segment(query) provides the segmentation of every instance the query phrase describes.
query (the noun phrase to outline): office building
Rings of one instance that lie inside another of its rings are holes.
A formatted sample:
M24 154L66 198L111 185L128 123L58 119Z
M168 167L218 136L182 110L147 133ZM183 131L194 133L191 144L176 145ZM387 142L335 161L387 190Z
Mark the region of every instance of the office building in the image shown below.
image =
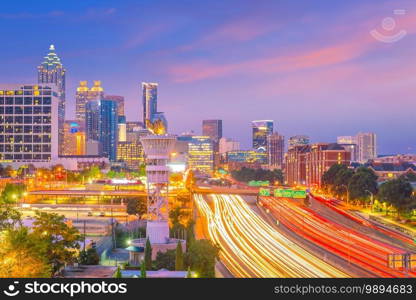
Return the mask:
M117 157L116 156L118 136L118 125L117 102L109 100L89 100L86 105L86 132L87 142L91 140L100 142L101 146L101 153L104 157L108 157L111 161L115 161Z
M273 121L271 120L259 120L255 121L252 121L252 141L253 149L256 151L260 151L268 153L267 152L267 136L273 133Z
M186 141L188 144L188 164L189 168L206 174L212 174L214 169L214 155L213 142L209 137L205 136L181 136L177 138L180 141Z
M117 102L118 112L118 116L125 116L125 110L124 106L125 104L125 100L123 96L113 95L105 95L104 98L106 100L111 100Z
M288 145L288 149L291 149L296 146L301 146L310 144L310 140L309 136L305 135L297 135L289 138Z
M358 145L354 144L338 144L341 146L347 151L351 153L351 162L358 162Z
M76 120L82 127L86 128L85 124L86 118L86 105L88 101L93 100L98 100L102 99L104 95L104 91L101 85L101 81L94 81L93 87L89 88L87 81L80 81L79 87L77 88L76 95Z
M60 93L55 85L43 85L29 84L23 85L16 84L12 85L0 85L0 162L5 163L11 163L15 167L23 164L41 162L49 162L58 158L58 130L59 126L58 115L60 99Z
M351 153L338 144L316 143L318 144L306 145L297 145L288 150L285 160L285 180L287 184L292 185L320 186L322 182L322 176L333 164L339 164L350 165Z
M219 139L219 153L222 155L230 151L233 151L240 150L240 142L234 140L229 138L223 137Z
M58 146L59 144L58 152L61 154L63 150L63 138L64 134L63 129L65 118L65 107L66 105L65 100L66 96L65 89L65 77L66 71L61 62L60 59L55 52L55 48L54 45L50 45L49 49L49 53L44 57L44 61L37 67L38 71L38 84L55 84L57 88L58 96Z
M85 155L86 146L85 141L85 130L81 127L79 123L74 120L68 120L64 122L64 132L63 149L62 156L81 156Z
M283 169L284 155L284 138L283 136L278 134L279 133L273 133L267 137L268 153L268 163L270 168L272 168Z
M157 94L158 87L158 83L150 83L142 82L142 93L143 115L143 124L145 128L148 128L149 124L153 124L157 122L162 123L167 132L168 124L163 112L159 112L157 107L158 103L158 92Z
M211 138L211 140L216 141L218 142L222 137L222 120L203 120L202 127L202 134L203 136L207 136Z
M144 155L143 148L140 142L139 141L135 142L131 142L125 141L123 142L119 142L117 146L117 161L123 161L130 170L138 170L140 165L144 163Z
M377 157L377 145L376 134L374 133L361 133L361 132L356 135L356 139L358 147L358 161L361 163L365 163L369 160L373 159Z

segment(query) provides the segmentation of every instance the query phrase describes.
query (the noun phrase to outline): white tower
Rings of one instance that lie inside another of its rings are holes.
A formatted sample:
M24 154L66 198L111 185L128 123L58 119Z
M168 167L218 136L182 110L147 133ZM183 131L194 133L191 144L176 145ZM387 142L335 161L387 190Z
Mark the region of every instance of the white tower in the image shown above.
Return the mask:
M146 159L146 165L148 204L147 236L152 244L157 244L166 243L169 239L168 210L168 201L167 197L169 180L169 170L167 164L169 159L169 155L173 148L176 140L175 136L165 135L149 135L143 137L140 139L143 146Z

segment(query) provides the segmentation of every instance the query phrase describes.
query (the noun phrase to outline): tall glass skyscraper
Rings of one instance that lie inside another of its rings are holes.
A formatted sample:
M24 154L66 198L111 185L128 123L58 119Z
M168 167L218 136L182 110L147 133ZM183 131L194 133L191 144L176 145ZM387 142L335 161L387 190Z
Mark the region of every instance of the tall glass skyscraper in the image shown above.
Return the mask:
M87 140L99 141L101 146L101 154L106 157L108 157L111 161L115 161L117 157L118 126L118 120L117 101L103 100L92 100L87 102L86 107L86 132Z
M157 95L158 83L150 83L142 82L142 91L143 113L143 122L145 129L147 126L146 121L154 122L157 120L161 120L167 130L167 121L165 117L163 112L158 112L157 107Z
M65 77L66 71L63 66L59 58L55 52L55 48L54 45L50 45L49 49L49 53L44 57L44 61L38 66L38 84L54 84L57 86L58 96L59 101L58 102L58 140L59 146L58 150L59 154L63 153L64 126L65 116Z
M252 141L253 149L257 151L266 152L267 152L267 137L273 133L273 120L255 120L257 121L252 121Z
M219 139L223 138L222 137L222 120L203 120L202 127L202 132L203 136L208 136L214 141L219 142Z
M86 104L91 100L101 100L104 95L104 91L101 85L101 81L94 81L91 88L88 87L88 81L80 81L79 85L76 92L76 121L82 126L80 127L85 127L86 115Z

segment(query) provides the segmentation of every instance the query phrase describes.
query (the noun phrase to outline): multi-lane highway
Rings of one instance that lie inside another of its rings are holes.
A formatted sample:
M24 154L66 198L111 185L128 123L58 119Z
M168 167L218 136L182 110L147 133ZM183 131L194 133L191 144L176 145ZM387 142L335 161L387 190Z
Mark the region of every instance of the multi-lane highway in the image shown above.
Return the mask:
M207 231L210 239L221 247L221 260L232 274L237 277L348 277L348 275L325 262L295 244L278 232L255 213L239 195L207 195L195 194L195 201L199 210L207 225Z
M389 268L388 263L388 254L404 254L406 251L400 248L371 238L357 231L334 222L322 216L308 208L298 204L292 200L283 198L265 197L261 197L259 204L269 211L285 226L298 235L305 239L342 258L350 264L354 264L362 268L379 277L402 277L409 276L413 277L415 274L411 272L406 274L402 271Z

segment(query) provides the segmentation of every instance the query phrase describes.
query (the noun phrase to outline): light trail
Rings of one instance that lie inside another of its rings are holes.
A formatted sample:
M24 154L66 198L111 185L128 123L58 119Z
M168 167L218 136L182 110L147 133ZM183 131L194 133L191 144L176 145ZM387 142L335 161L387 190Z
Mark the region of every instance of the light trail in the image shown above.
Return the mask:
M364 269L369 271L379 277L404 277L409 276L414 277L415 273L404 274L403 272L389 268L387 259L388 255L394 253L399 254L403 254L404 250L371 238L357 231L331 221L308 208L299 205L289 199L268 197L262 197L259 202L262 206L266 208L284 225L293 232L328 251L335 254L349 262L359 266Z
M240 196L234 195L209 195L213 203L213 211L202 196L198 194L194 197L198 208L207 223L209 238L221 247L221 260L228 269L235 277L262 277L266 278L287 277L299 278L328 277L348 277L348 275L318 258L292 242L269 225L252 210Z

